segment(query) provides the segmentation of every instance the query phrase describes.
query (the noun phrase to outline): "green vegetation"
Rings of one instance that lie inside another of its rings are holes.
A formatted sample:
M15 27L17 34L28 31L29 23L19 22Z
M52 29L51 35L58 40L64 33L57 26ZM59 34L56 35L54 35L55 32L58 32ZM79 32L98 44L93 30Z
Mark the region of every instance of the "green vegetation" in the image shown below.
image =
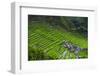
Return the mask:
M81 22L79 25L82 25L77 27L74 23L71 18L74 18L72 17L62 17L56 16L58 17L52 16L35 16L29 15L28 20L29 21L28 26L28 60L47 60L64 59L76 59L76 57L74 53L69 51L68 49L63 47L63 45L61 45L62 41L65 40L72 44L76 45L82 48L88 48L87 31L87 24L86 26L87 22L88 21L85 21L87 18L84 19L82 24L82 22L80 21L82 21L83 17L79 18L78 17L73 19L74 20L78 19L76 20L79 22ZM87 50L85 51L80 51L79 54L80 58L87 58L88 56L88 52ZM83 22L84 24L84 26L83 26ZM83 27L85 28L83 30Z

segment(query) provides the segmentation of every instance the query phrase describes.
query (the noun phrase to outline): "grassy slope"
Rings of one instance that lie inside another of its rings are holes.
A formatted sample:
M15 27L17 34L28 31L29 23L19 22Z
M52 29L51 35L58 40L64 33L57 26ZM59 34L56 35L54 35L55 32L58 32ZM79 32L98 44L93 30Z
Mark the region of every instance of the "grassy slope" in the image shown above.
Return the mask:
M29 57L32 57L28 60L39 60L43 59L41 60L45 59L44 60L47 59L59 59L57 58L63 59L67 59L69 58L69 54L74 60L75 56L73 53L70 53L67 51L67 56L65 56L61 57L61 55L65 52L63 51L68 49L63 48L63 46L60 50L61 45L59 44L64 40L66 40L70 42L83 48L87 48L88 47L87 43L87 39L85 38L81 35L77 33L68 32L64 31L65 30L59 27L53 27L48 25L50 24L42 23L33 23L35 24L30 24L28 28L29 29L28 34L28 43L29 43L28 47L29 51ZM84 52L80 52L80 56L83 57L87 57L87 53L85 50ZM44 55L40 55L43 54L45 54L45 57L44 59Z

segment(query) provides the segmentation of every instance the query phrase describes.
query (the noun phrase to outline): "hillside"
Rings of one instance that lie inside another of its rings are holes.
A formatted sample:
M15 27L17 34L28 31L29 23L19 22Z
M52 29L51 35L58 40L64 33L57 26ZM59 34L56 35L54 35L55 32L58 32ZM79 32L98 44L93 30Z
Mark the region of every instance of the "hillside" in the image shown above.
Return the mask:
M74 59L76 58L74 53L69 52L68 49L64 48L61 44L64 40L68 41L68 42L78 46L82 48L87 48L88 46L88 42L86 37L82 35L80 34L82 33L78 33L74 31L66 31L63 27L59 26L53 26L49 24L51 23L45 22L30 22L28 26L28 60L44 60L59 59ZM88 54L88 52L86 51L80 51L79 54L80 58L87 58Z

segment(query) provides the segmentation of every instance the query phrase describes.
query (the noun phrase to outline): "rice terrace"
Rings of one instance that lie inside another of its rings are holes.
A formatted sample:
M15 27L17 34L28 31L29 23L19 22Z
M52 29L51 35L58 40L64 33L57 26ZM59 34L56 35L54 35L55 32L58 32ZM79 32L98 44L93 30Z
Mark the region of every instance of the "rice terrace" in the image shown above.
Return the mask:
M28 59L29 61L38 60L50 60L67 59L83 59L88 58L88 17L69 16L55 16L39 15L28 15Z

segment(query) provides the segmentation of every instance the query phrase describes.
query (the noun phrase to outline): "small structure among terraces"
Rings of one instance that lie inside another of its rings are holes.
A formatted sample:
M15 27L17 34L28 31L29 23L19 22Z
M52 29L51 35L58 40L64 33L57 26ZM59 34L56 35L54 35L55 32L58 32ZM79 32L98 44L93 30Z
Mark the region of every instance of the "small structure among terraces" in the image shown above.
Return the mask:
M85 50L87 50L87 48L82 48L80 47L67 42L68 41L64 40L61 45L65 48L68 49L69 52L73 52L78 60L80 57L79 56L79 52ZM65 55L66 54L67 56L67 53L64 52L64 57Z

